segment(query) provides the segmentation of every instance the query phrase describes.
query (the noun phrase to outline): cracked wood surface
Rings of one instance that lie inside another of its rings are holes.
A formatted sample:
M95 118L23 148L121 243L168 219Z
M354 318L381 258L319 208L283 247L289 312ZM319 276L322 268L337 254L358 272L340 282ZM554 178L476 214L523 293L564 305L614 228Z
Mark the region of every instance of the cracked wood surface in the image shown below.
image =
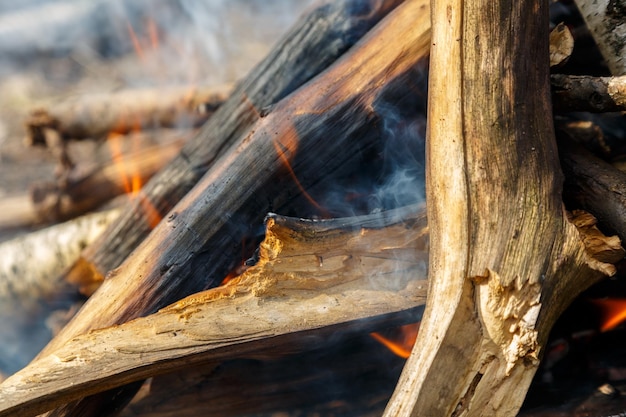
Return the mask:
M298 220L275 215L268 215L266 237L260 246L258 263L224 286L190 296L152 315L120 325L98 330L73 338L65 345L38 359L0 385L0 416L31 416L81 397L186 366L244 356L268 355L279 346L288 345L294 350L309 343L309 334L323 337L347 326L369 332L379 324L419 321L419 306L424 304L426 293L425 271L428 237L424 213L414 205L408 208L367 216L321 221Z
M553 128L549 96L548 3L536 0L433 0L432 5L433 32L430 64L427 152L427 194L431 247L429 265L429 296L418 339L384 415L389 416L516 416L538 365L549 330L560 313L581 292L613 269L606 258L598 264L579 237L580 231L566 218L561 201L561 176ZM610 260L614 262L624 253L619 249Z

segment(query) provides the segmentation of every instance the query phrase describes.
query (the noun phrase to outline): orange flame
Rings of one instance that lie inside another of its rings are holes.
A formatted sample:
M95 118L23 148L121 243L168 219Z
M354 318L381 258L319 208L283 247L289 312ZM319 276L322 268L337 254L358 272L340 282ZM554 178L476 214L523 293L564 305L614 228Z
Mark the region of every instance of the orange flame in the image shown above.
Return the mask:
M599 307L602 313L603 319L600 329L603 332L609 331L615 328L625 320L626 320L626 299L620 298L610 298L612 299L592 300L595 305Z
M121 143L123 135L113 132L109 133L107 142L111 153L112 159L118 171L125 193L129 195L131 199L137 199L139 204L144 212L145 218L152 230L160 221L163 218L157 209L141 191L143 184L141 174L136 166L131 166L123 156ZM132 145L139 146L136 140ZM140 127L136 127L133 131L138 131Z
M410 356L411 352L417 338L420 322L416 323L412 323L398 327L398 334L393 339L384 336L376 332L370 333L371 336L386 347L392 352L398 356L406 359Z
M138 58L143 61L144 60L144 56L143 49L140 43L136 33L132 26L130 22L127 22L127 29L136 54L137 54Z
M274 148L281 161L287 169L294 182L307 200L326 217L331 217L329 212L318 203L304 188L298 179L289 161L295 156L298 145L298 136L294 127L291 127L285 134L273 141Z
M127 30L135 51L135 52L140 60L143 61L145 56L144 49L142 45L149 44L151 49L154 50L158 49L159 45L159 38L157 25L153 19L149 18L146 25L147 27L147 32L148 42L142 42L134 29L129 21L127 21Z
M112 159L119 173L119 176L122 180L123 187L126 194L135 194L134 185L130 179L132 175L133 168L128 166L127 162L123 158L121 146L122 135L114 132L111 132L108 136L107 142L111 153Z

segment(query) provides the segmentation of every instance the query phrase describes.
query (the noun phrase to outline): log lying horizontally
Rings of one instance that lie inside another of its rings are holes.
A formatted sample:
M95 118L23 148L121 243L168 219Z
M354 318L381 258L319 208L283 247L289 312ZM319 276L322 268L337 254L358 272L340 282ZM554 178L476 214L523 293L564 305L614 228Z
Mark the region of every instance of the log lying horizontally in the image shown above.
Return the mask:
M48 108L41 108L33 111L25 121L27 136L26 140L28 145L49 145L59 139L63 141L90 138L101 138L111 133L124 134L133 131L163 127L189 128L198 126L206 121L226 99L231 90L231 86L191 86L134 90L124 90L116 92L79 96L54 105Z
M608 163L595 156L581 146L562 137L559 143L559 151L562 168L565 175L565 195L573 206L585 209L595 214L600 222L618 235L622 240L626 242L626 173L615 168Z
M608 77L575 76L571 75L556 74L551 76L552 98L555 110L566 111L611 112L626 111L626 76Z
M94 213L4 242L0 243L0 303L4 299L23 300L44 298L53 293L60 284L56 278L79 257L81 250L96 239L112 221L119 217L119 209L112 209L104 212Z
M156 175L144 188L143 193L162 217L191 189L219 156L223 154L248 131L253 123L274 104L325 69L347 50L402 0L369 0L365 3L361 0L327 1L320 4L297 22L293 28L280 40L267 57L237 86L228 100L223 104L203 127L198 135L187 143L178 157L167 167ZM105 232L100 240L83 253L84 260L78 264L73 273L101 278L110 270L118 266L145 237L153 227L145 221L143 207L136 202L128 204L119 221Z
M90 212L117 196L122 194L135 192L170 161L177 155L189 133L173 131L160 131L160 139L167 139L163 144L148 146L138 151L127 153L106 164L88 168L78 167L64 178L53 182L42 182L33 184L29 193L5 197L0 202L0 228L10 228L30 226L42 223L60 222ZM143 132L123 137L133 142L140 136L144 137ZM140 185L135 190L133 185Z
M177 155L185 142L181 138L161 145L150 146L135 152L127 153L104 166L94 168L87 173L76 176L71 174L60 183L37 183L32 187L31 192L34 210L37 214L36 218L46 222L62 221L90 211L100 206L118 195L129 193L138 192L141 185L145 183ZM182 133L168 132L176 137L181 137ZM138 188L134 189L133 183L138 184Z
M70 338L87 330L125 321L151 312L181 297L219 283L229 270L237 256L244 233L241 228L260 220L259 214L267 211L272 203L277 209L291 196L300 194L299 185L307 187L334 173L355 157L354 149L371 147L383 138L376 100L384 96L386 89L405 87L404 99L420 92L407 88L427 53L429 36L427 1L411 0L395 10L360 43L322 75L276 105L272 112L259 120L238 145L218 161L199 183L153 231L150 235L103 284L78 315L46 348L46 354ZM301 180L298 184L280 172L284 169L285 155L292 160L292 167ZM387 48L388 39L396 39L396 48ZM388 111L393 103L383 102L384 110Z
M65 345L33 362L0 385L0 416L31 416L75 399L144 378L198 363L215 362L230 358L281 354L281 346L288 346L290 351L305 349L310 343L309 335L323 336L348 325L362 332L372 331L383 321L385 326L416 321L420 318L418 307L425 302L428 238L423 211L413 206L372 215L325 221L298 220L275 215L268 216L266 236L260 247L258 263L224 286L193 295L152 315L117 326L94 331L74 338Z
M395 356L366 334L356 334L348 329L345 333L335 333L329 338L318 337L311 341L313 350L264 359L244 359L225 362L215 366L195 366L164 375L154 377L147 381L132 402L121 412L120 417L204 417L208 414L223 417L260 416L338 416L380 417L404 364L404 359Z

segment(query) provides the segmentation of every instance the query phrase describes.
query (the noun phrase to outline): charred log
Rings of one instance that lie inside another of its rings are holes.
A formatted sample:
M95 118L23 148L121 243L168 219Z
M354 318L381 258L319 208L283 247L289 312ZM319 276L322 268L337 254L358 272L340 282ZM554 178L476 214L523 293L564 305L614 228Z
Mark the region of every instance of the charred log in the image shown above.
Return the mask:
M614 77L601 77L581 76L563 75L551 75L552 97L554 107L556 111L576 111L599 112L616 112L626 110L626 76Z
M185 298L155 314L120 325L91 332L74 338L63 346L38 359L0 385L0 416L31 416L74 399L190 365L216 362L237 357L270 357L290 351L306 350L311 337L320 337L347 327L363 332L395 324L419 321L418 307L425 302L425 264L428 242L424 215L415 206L368 216L322 221L298 220L275 215L268 216L266 236L260 247L258 263L225 285Z
M145 184L157 172L169 163L183 146L183 140L178 139L165 144L147 147L139 151L126 154L106 165L93 168L86 173L71 174L55 182L36 183L31 188L31 196L37 220L45 222L54 222L67 220L95 209L117 196L134 193L137 197L141 198L139 186L133 190L133 181L137 184ZM151 213L144 211L148 217Z
M271 207L282 208L294 197L302 193L301 187L308 188L348 166L360 156L354 149L370 149L384 137L382 113L394 105L403 106L421 96L424 90L419 83L428 51L428 8L426 2L414 0L406 3L394 11L359 43L324 73L275 105L270 113L259 119L246 134L215 163L203 178L153 231L149 237L104 282L79 313L43 351L42 357L54 351L76 335L148 314L187 295L218 284L233 266L246 227L260 221L259 215ZM70 406L82 417L99 411L101 404L92 398L77 406ZM300 181L296 181L284 172L286 160ZM206 125L205 130L228 104L224 104ZM122 246L118 240L107 236L109 244ZM74 415L69 411L59 410L55 415ZM187 156L177 160L189 168ZM82 262L89 272L94 269L91 263ZM394 39L396 48L388 48L389 39ZM123 218L115 227L128 227ZM184 187L175 189L175 194L183 191ZM111 403L107 396L103 403Z
M243 136L260 117L268 113L273 105L323 70L361 38L365 33L398 4L400 0L371 1L364 5L361 1L347 0L342 2L327 2L317 6L310 14L304 17L278 43L270 53L235 89L230 97L205 125L197 136L187 143L177 158L151 180L144 189L146 198L162 217L193 187L215 161ZM77 264L72 274L88 274L100 279L110 270L118 266L135 247L145 238L152 228L145 220L143 207L137 202L129 203L119 221L105 232L102 238L83 253L83 260Z

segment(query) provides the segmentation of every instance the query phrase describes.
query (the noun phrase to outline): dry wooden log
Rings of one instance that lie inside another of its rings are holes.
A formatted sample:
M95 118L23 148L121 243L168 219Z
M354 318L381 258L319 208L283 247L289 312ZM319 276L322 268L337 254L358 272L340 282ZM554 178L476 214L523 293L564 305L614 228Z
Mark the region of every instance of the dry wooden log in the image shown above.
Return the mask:
M64 221L89 212L101 206L115 197L125 193L132 194L137 198L141 198L138 192L141 185L146 183L154 174L174 158L183 145L184 139L191 134L178 131L161 131L160 135L171 138L166 143L146 147L141 150L127 153L114 159L107 164L81 168L77 167L65 176L53 182L44 182L33 184L28 194L5 197L0 202L0 228L13 228ZM134 136L146 136L142 133L128 135L127 139L134 141Z
M622 111L626 111L626 76L612 77L602 77L578 76L557 74L551 76L552 96L553 103L555 110L560 111L614 112Z
M562 169L565 175L565 192L566 201L574 207L582 208L594 214L605 228L618 235L622 241L626 241L626 187L626 173L615 168L607 162L593 155L581 146L563 137L559 142L559 151Z
M626 25L623 24L626 16L626 9L621 1L607 0L574 0L581 13L596 43L610 70L613 75L626 75Z
M187 143L177 158L151 180L144 188L145 195L155 209L163 216L192 188L219 156L223 154L248 131L253 123L270 110L271 106L322 71L347 50L402 0L367 1L357 0L332 1L328 0L318 5L296 23L292 29L281 39L267 57L237 86L228 100L205 125L197 136ZM72 273L102 278L108 271L118 266L152 229L151 225L145 221L143 208L136 202L130 202L120 220L103 234L102 238L88 248Z
M50 343L43 351L44 356L55 350L76 335L147 314L181 297L219 283L232 267L245 232L241 226L256 223L260 212L266 211L270 205L281 207L289 197L301 194L300 186L307 187L345 167L358 156L357 147L370 147L379 142L384 134L381 114L421 93L418 83L428 52L429 33L427 1L413 0L404 3L391 13L353 48L321 75L275 105L273 111L258 120L247 135L215 164L193 190L189 192L141 245L111 274L70 323ZM68 415L72 409L82 416L101 411L102 404L92 398L58 411L56 415ZM297 148L297 156L292 161L292 169L300 179L298 184L286 175L280 180L286 157L293 158ZM391 103L385 93L396 93ZM388 47L391 38L396 43L394 48ZM219 115L221 107L208 125ZM127 227L123 221L117 227Z
M104 230L107 226L119 216L119 208L106 211L94 213L4 242L0 243L0 303L4 299L22 300L26 304L30 298L34 302L55 292L59 285L57 277L78 258L82 249L96 239Z
M323 336L352 325L361 332L373 331L379 323L404 323L419 320L418 307L425 302L426 283L425 278L428 238L424 215L414 206L368 216L322 221L298 220L275 215L268 215L266 236L259 248L259 262L224 286L190 296L152 315L120 325L90 332L74 338L64 345L35 361L6 380L0 387L0 416L31 416L75 399L144 378L195 364L215 362L236 357L269 357L286 352L310 348L310 335Z
M188 86L150 89L124 90L115 92L78 96L50 106L34 109L24 122L27 133L26 142L30 145L50 145L59 139L63 141L90 138L102 138L111 133L124 134L134 131L164 127L187 128L196 127L205 122L226 99L232 87L228 85L221 86Z
M165 166L178 154L184 143L183 139L177 139L161 145L155 145L115 158L106 165L94 168L85 173L72 174L56 182L37 183L32 186L31 191L32 204L40 221L49 222L63 221L94 210L115 197L124 194L131 194L131 198L141 199L143 196L140 191L141 184L145 184L153 175ZM147 211L145 216L150 216L151 212ZM181 133L174 133L180 138Z
M549 101L548 3L541 1L434 0L432 8L433 32L430 72L427 151L427 192L429 227L431 231L429 295L417 342L384 415L389 416L516 416L537 367L550 329L559 314L582 290L616 269L612 266L624 253L599 240L613 256L598 258L579 239L580 230L565 217L561 200L561 179Z
M366 36L363 41L319 77L277 104L272 112L258 121L240 143L214 165L201 181L153 231L150 235L103 284L102 288L88 302L89 306L49 346L48 350L63 344L66 339L90 329L108 325L151 312L183 295L198 291L225 276L233 259L226 256L230 245L238 249L242 236L240 221L248 216L250 224L269 208L271 195L275 193L282 199L302 193L289 177L279 183L279 191L272 186L284 167L284 154L276 150L286 149L291 158L297 147L298 156L292 162L293 169L301 179L299 185L307 187L344 166L354 155L353 149L360 144L368 146L380 140L383 133L375 127L380 119L375 99L384 95L385 91L408 83L417 65L427 56L429 31L420 29L427 20L428 10L423 0L417 0L403 5ZM386 41L391 38L402 39L397 48L387 48ZM326 140L330 128L335 136L332 141ZM238 222L229 221L229 217L236 217ZM274 198L273 207L280 207ZM416 91L406 91L409 96ZM390 103L385 102L386 111Z
M28 194L20 194L18 195L3 196L0 200L0 229L11 229L23 227L27 225L32 225L36 223L38 217L33 206L31 196Z

